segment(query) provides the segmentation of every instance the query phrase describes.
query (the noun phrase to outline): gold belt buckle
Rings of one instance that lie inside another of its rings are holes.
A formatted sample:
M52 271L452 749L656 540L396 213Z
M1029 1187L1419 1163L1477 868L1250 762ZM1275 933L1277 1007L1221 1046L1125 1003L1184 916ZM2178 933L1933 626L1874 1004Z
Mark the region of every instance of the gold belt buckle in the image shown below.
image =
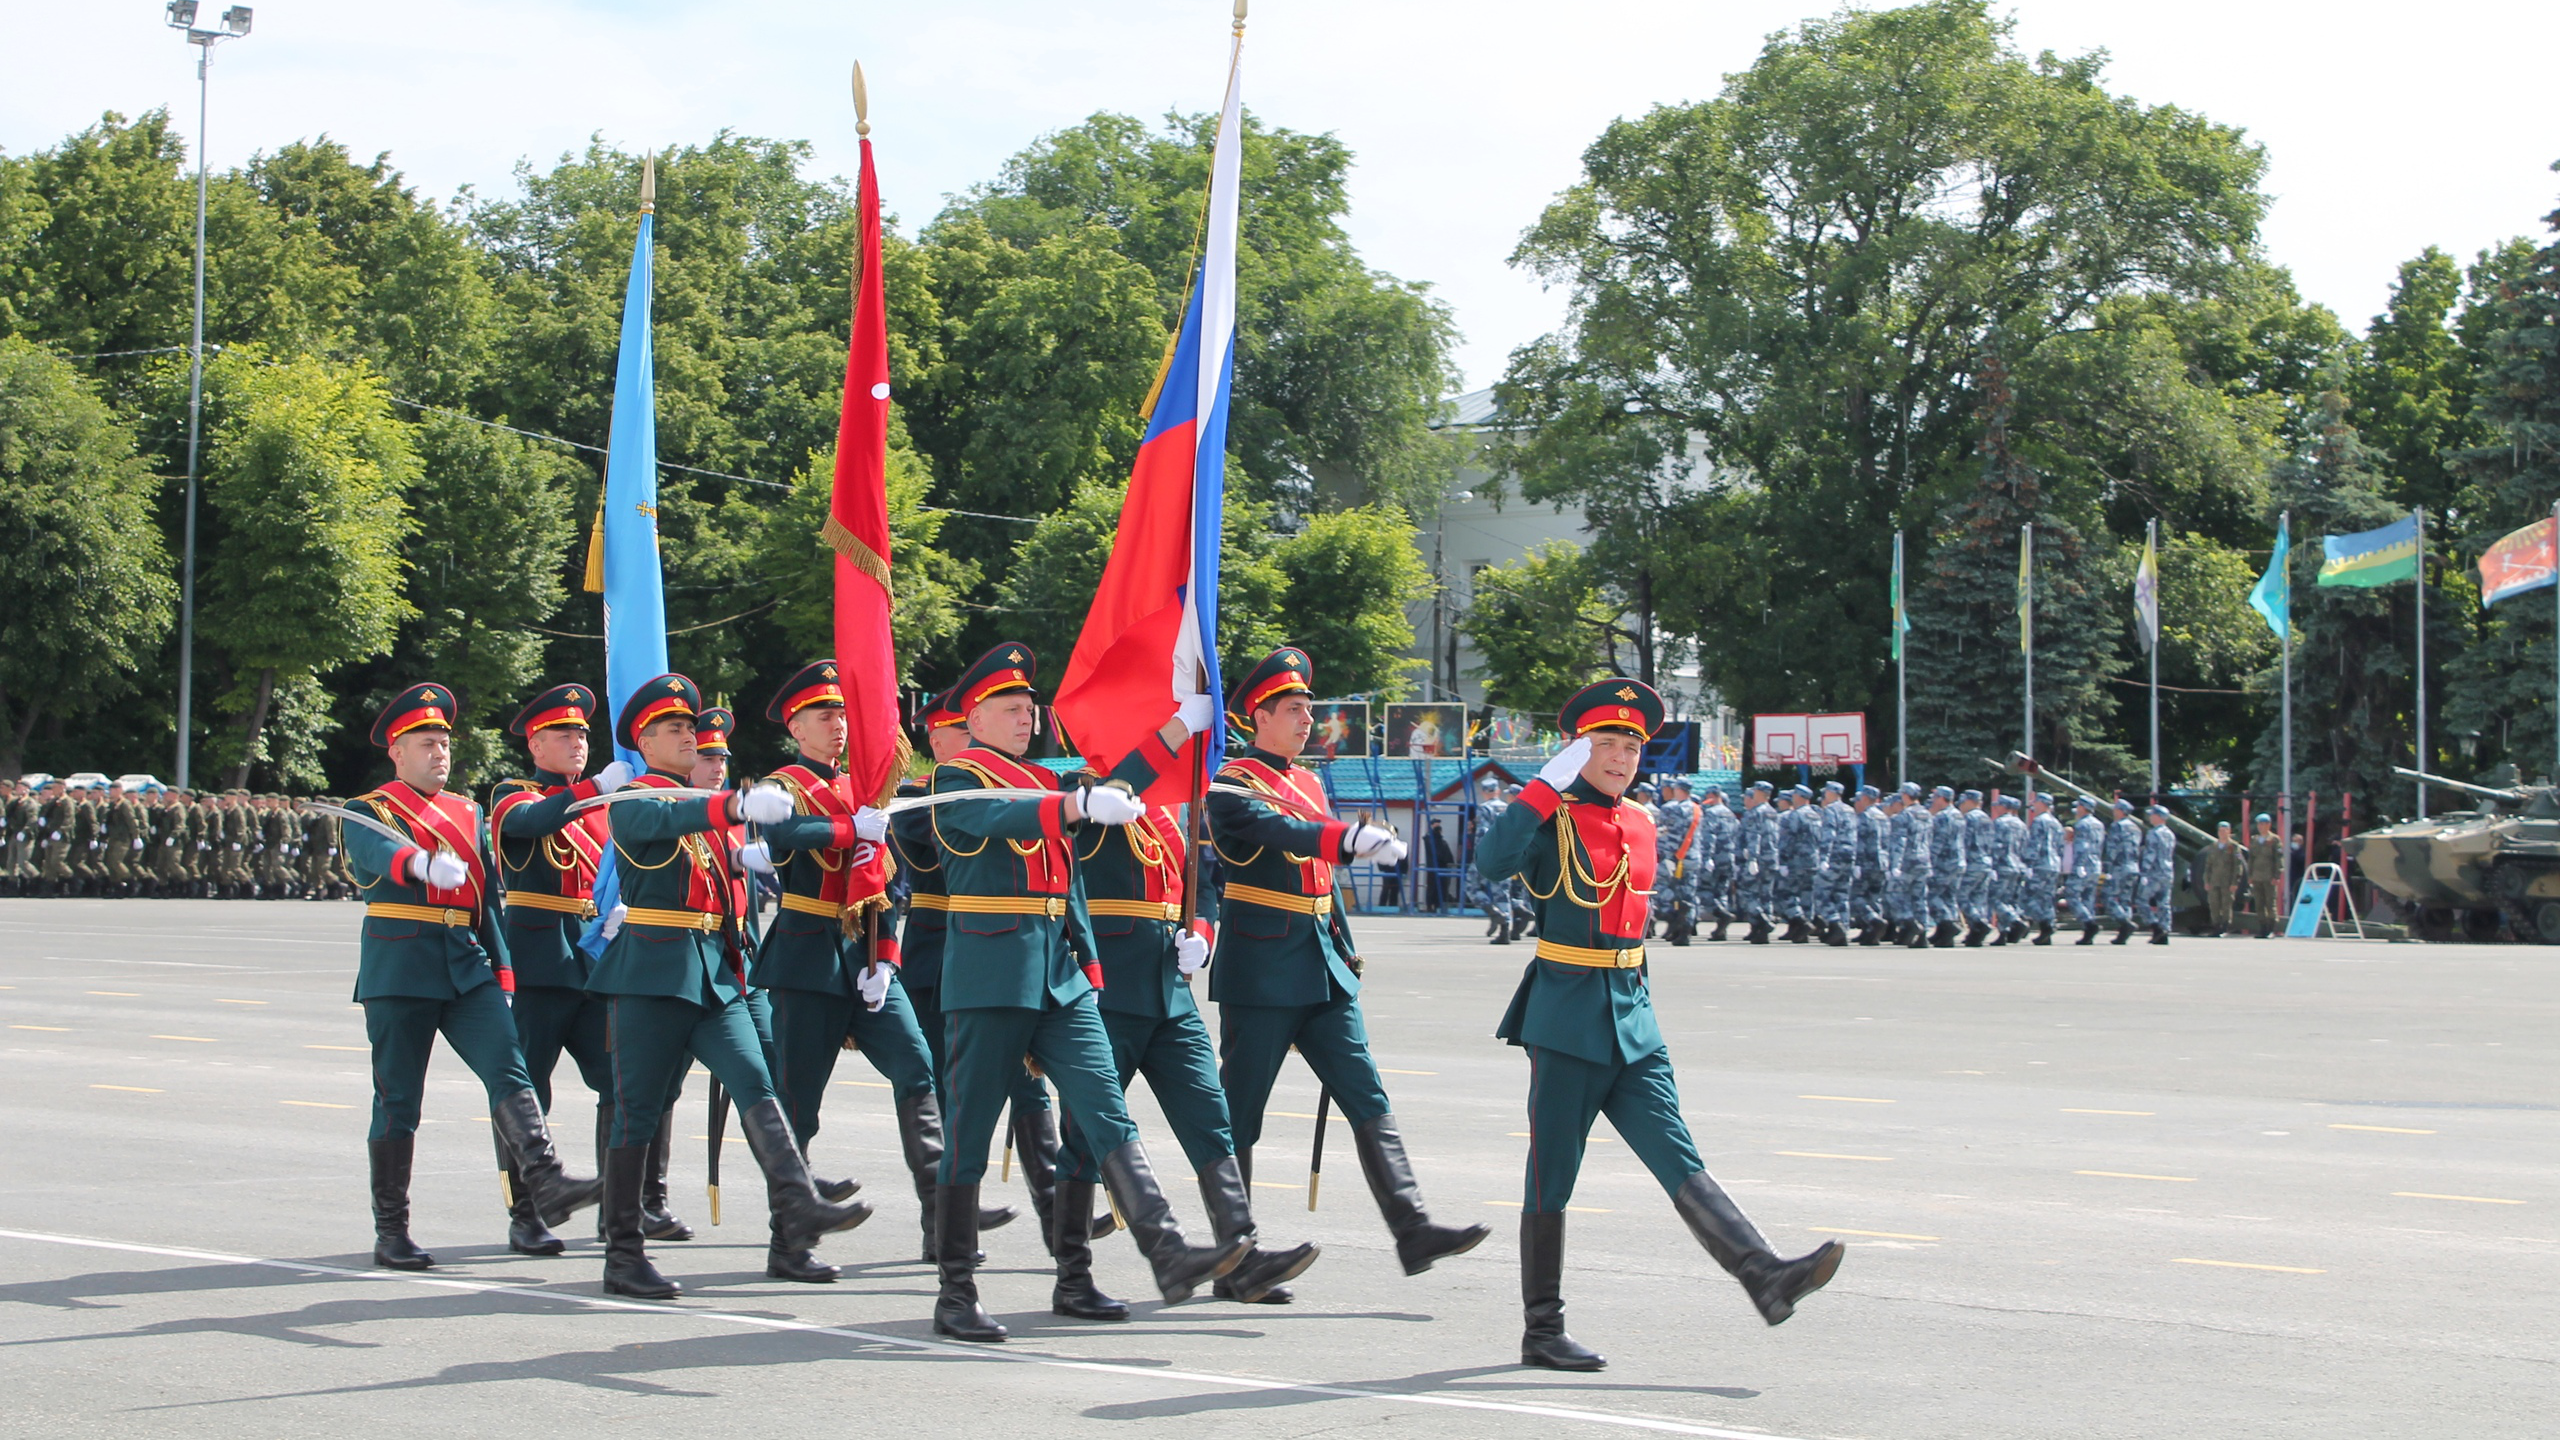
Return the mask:
M1067 900L1063 897L1049 897L1045 900L1044 909L1045 917L1053 920L1062 918L1066 912Z
M1163 919L1169 923L1179 923L1180 917L1180 905L1175 902L1163 902Z

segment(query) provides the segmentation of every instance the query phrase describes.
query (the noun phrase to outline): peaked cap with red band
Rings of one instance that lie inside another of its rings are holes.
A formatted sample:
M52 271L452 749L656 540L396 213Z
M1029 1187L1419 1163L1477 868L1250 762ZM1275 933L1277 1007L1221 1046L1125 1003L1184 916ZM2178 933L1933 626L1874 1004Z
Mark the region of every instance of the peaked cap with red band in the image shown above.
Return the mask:
M571 681L544 690L525 706L509 724L509 733L519 737L528 737L533 731L558 726L587 727L597 704L593 688Z
M695 716L696 745L698 754L725 756L730 753L729 739L736 727L736 716L726 707L712 706L702 710Z
M918 706L919 723L928 731L965 724L965 715L950 707L950 691L942 694L921 697Z
M421 682L399 692L381 710L371 730L370 744L386 749L392 741L413 730L431 728L450 731L456 727L460 703L451 688L434 682Z
M1665 704L1657 691L1643 681L1615 676L1589 685L1566 700L1559 713L1560 728L1569 740L1603 730L1620 730L1648 740L1660 727L1665 717Z
M831 659L812 661L793 674L777 691L765 709L764 716L767 720L785 724L801 710L819 706L842 708L846 703L836 662Z
M688 677L671 673L658 676L640 685L622 707L615 724L615 739L626 750L638 751L637 736L652 722L670 714L697 717L703 707L699 690Z
M1312 662L1299 647L1283 647L1272 652L1249 671L1230 693L1228 704L1231 720L1249 730L1254 710L1290 693L1312 693Z
M1033 691L1037 660L1031 648L1018 642L1008 642L995 646L965 671L937 704L963 718L977 705L991 697L1015 691Z

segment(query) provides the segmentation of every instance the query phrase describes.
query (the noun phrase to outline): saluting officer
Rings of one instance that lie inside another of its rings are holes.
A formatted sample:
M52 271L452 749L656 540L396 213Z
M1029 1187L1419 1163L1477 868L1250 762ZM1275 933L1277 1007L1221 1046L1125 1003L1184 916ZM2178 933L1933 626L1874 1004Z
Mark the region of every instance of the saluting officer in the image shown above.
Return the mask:
M411 686L394 696L375 722L370 739L388 752L397 778L352 802L411 839L405 846L368 827L351 827L347 837L351 866L367 902L354 998L364 1006L376 1092L368 1147L376 1231L375 1264L403 1270L428 1269L433 1259L408 1236L408 1193L426 1066L439 1031L485 1084L493 1127L543 1226L555 1225L598 1199L598 1181L565 1175L524 1060L507 1002L508 952L479 845L481 816L470 800L448 791L453 717L459 708L448 688L431 682Z
M1496 1034L1529 1051L1531 1143L1525 1173L1521 1229L1524 1365L1595 1372L1607 1361L1565 1332L1560 1288L1566 1215L1593 1121L1602 1113L1662 1185L1698 1242L1741 1284L1768 1325L1784 1322L1799 1299L1832 1279L1844 1252L1833 1240L1794 1260L1780 1258L1705 1168L1681 1114L1676 1080L1650 997L1642 938L1657 854L1651 818L1621 799L1664 712L1659 694L1640 681L1616 677L1587 687L1566 701L1558 720L1572 742L1546 764L1477 859L1490 872L1524 871L1542 915L1541 939Z
M868 1204L833 1204L818 1193L774 1088L747 999L739 876L724 828L742 821L771 825L793 815L792 801L779 787L705 797L632 799L613 805L609 833L616 856L622 909L613 938L589 978L588 989L605 999L613 1063L615 1118L605 1177L606 1291L645 1298L670 1298L681 1290L647 1259L641 1195L651 1146L691 1056L700 1059L736 1100L743 1136L765 1177L777 1242L798 1252L869 1217ZM681 788L694 778L699 758L694 728L702 697L688 677L668 673L637 687L616 718L616 741L648 766L629 788L652 791Z
M595 1130L599 1173L603 1167L612 1115L612 1081L603 1004L584 990L592 966L576 940L594 911L592 895L596 869L608 840L604 813L569 814L572 804L627 784L631 768L617 759L585 779L595 692L573 681L545 689L521 709L507 728L525 743L533 774L499 780L490 791L491 826L501 867L507 943L516 973L512 1015L529 1075L547 1115L552 1105L552 1076L565 1049L598 1102ZM509 1248L517 1253L544 1256L563 1253L566 1243L544 1227L519 1176L509 1169ZM690 1239L690 1229L651 1238Z
M1263 800L1218 791L1207 798L1207 819L1224 877L1210 995L1221 1007L1221 1078L1233 1114L1238 1154L1247 1156L1261 1135L1269 1093L1292 1046L1300 1053L1351 1124L1364 1174L1408 1276L1477 1246L1490 1232L1482 1225L1440 1225L1429 1218L1368 1043L1359 997L1361 965L1336 893L1335 866L1357 860L1391 868L1406 850L1389 829L1331 819L1319 779L1294 763L1312 731L1311 662L1303 650L1291 646L1270 653L1233 689L1229 713L1252 737L1248 751L1219 770L1220 784L1255 791ZM1517 866L1481 867L1488 878L1507 881Z
M1120 827L1091 827L1075 853L1105 980L1099 1002L1121 1086L1143 1073L1196 1176L1216 1241L1259 1241L1250 1197L1250 1160L1238 1152L1213 1048L1189 982L1210 958L1205 919L1182 928L1186 837L1172 811L1156 805L1137 821ZM1100 1319L1125 1319L1127 1308L1091 1287L1086 1236L1067 1233L1091 1213L1094 1167L1070 1118L1066 1148L1070 1173L1059 1210L1057 1313ZM1289 1303L1286 1285L1318 1258L1313 1244L1279 1250L1253 1249L1212 1287L1214 1296L1249 1303ZM1083 1250L1077 1275L1070 1277L1070 1242Z
M969 1341L1000 1341L1007 1333L981 1306L974 1278L980 1190L990 1139L1027 1054L1054 1083L1168 1305L1235 1268L1249 1241L1195 1248L1183 1237L1128 1115L1094 990L1101 974L1096 954L1074 858L1079 824L1126 825L1144 815L1137 794L1178 760L1170 746L1209 722L1206 697L1191 697L1164 731L1124 760L1109 781L1063 791L1055 771L1023 761L1039 718L1030 648L1008 641L979 658L952 688L951 707L964 716L972 744L935 768L934 797L986 790L1040 791L1036 798L965 798L931 807L952 905L941 988L947 1035L951 1119L937 1200L939 1292L933 1319L937 1333ZM1057 1225L1075 1224L1074 1206L1061 1190Z

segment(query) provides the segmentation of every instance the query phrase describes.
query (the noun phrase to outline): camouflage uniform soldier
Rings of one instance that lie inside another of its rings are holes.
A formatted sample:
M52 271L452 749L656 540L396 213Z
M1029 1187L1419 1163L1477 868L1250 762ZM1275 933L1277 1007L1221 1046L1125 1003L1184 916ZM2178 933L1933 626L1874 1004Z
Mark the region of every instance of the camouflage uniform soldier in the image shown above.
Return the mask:
M1931 870L1929 859L1929 824L1919 785L1906 782L1897 789L1887 830L1888 862L1887 906L1895 927L1892 938L1912 949L1926 946L1929 929L1928 889Z
M2153 945L2167 945L2174 915L2173 902L2176 840L2169 826L2170 811L2156 803L2148 809L2149 828L2142 833L2138 864L2139 890L2136 903L2141 922L2149 928Z
M184 882L184 857L181 847L184 843L186 812L180 795L174 791L164 791L154 799L150 813L151 825L147 852L154 894L165 899L181 893Z
M1655 819L1657 860L1650 918L1662 925L1662 933L1676 946L1685 946L1694 928L1695 892L1695 855L1699 810L1691 798L1690 785L1684 778L1666 778Z
M1888 818L1877 786L1861 785L1852 803L1855 820L1855 878L1851 893L1851 909L1858 928L1857 943L1868 946L1881 944L1886 918L1884 905L1886 880L1885 850Z
M2065 843L2063 826L2053 812L2052 794L2040 792L2034 796L2022 852L2027 875L2022 902L2022 919L2036 926L2036 945L2051 945L2056 915L2055 903Z
M1769 944L1777 865L1778 815L1770 800L1774 789L1768 781L1755 782L1749 791L1749 804L1739 822L1736 855L1736 891L1742 918L1749 922L1748 943Z
M2070 828L2070 878L2066 891L2072 914L2084 931L2077 945L2093 944L2100 928L2099 894L2103 877L2106 826L2096 817L2094 803L2086 797L2074 797L2074 820Z
M235 789L224 793L222 834L225 849L220 853L225 866L226 887L230 898L253 898L256 833L256 818L247 792Z
M1800 784L1786 792L1787 808L1780 813L1778 887L1779 914L1789 922L1783 938L1792 943L1810 943L1813 935L1813 897L1817 874L1823 863L1820 820L1814 812L1811 790Z
M1463 896L1469 905L1482 909L1487 919L1487 934L1492 944L1507 945L1514 939L1507 881L1488 881L1472 863L1465 868ZM1479 846L1508 805L1500 793L1500 778L1489 772L1479 778L1475 812L1471 825L1471 846Z
M2273 828L2272 815L2260 812L2254 819L2255 829L2248 843L2247 877L2249 888L2249 909L2257 920L2257 938L2268 938L2284 920L2285 909L2281 892L2289 865L2288 844Z
M0 891L14 896L26 893L29 888L29 834L33 826L33 805L24 788L13 781L0 778Z
M1840 781L1826 783L1819 808L1815 811L1822 862L1814 878L1814 914L1826 944L1837 947L1850 944L1846 928L1850 920L1860 825L1858 814L1845 800L1846 788Z
M2024 852L2027 828L2018 798L2003 794L1995 802L1995 857L1996 865L1994 907L1998 932L1992 944L2014 943L2023 937L2026 928L2022 909L2028 876Z
M260 797L257 814L259 849L258 881L260 899L285 898L292 870L292 829L282 796L271 793Z
M2142 825L2132 818L2132 803L2119 797L2112 804L2115 819L2107 827L2102 854L2103 903L2118 932L2112 943L2120 945L2128 942L2134 930L2133 908L2139 884L2139 869L2142 847Z
M1929 804L1929 850L1930 856L1929 919L1934 928L1929 942L1943 949L1954 945L1961 916L1960 900L1965 865L1964 817L1956 807L1956 794L1950 787L1940 786L1933 790Z
M1711 911L1717 924L1709 939L1725 940L1730 921L1735 915L1736 843L1740 822L1717 785L1705 789L1700 808L1701 834L1696 848L1699 879L1696 889L1701 917Z
M70 864L70 844L76 824L67 790L61 781L50 781L41 789L37 820L31 834L38 874L39 893L52 895L67 894L72 876Z
M1965 930L1964 945L1981 947L1996 927L1993 895L1996 865L1996 826L1980 791L1968 789L1960 795L1957 808L1963 823L1963 868L1958 893L1959 918Z
M105 888L102 893L117 896L132 894L137 877L134 861L142 848L141 826L137 825L139 806L118 783L112 786L99 804L100 840L99 861Z

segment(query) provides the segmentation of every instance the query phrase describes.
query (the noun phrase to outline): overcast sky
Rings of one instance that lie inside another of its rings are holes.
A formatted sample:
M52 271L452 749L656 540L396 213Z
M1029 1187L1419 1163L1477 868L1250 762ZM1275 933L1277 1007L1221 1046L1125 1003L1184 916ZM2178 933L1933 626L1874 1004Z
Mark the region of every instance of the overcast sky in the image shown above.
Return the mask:
M217 167L325 131L365 158L383 149L429 195L504 191L520 158L544 165L594 132L628 147L696 142L720 130L812 140L821 175L852 172L851 61L865 62L886 202L910 229L1039 134L1105 109L1151 116L1218 103L1230 0L720 0L266 0L251 38L222 46L215 63L211 155ZM2109 88L2243 127L2270 150L2268 252L2357 329L2383 304L2396 263L2434 242L2462 256L2538 225L2560 200L2560 116L2548 67L2560 48L2560 4L2549 0L2212 0L2025 0L2010 8L2027 49L2110 50ZM1517 236L1577 173L1578 153L1611 118L1712 95L1774 32L1816 12L1814 0L1742 0L1716 5L1593 0L1425 5L1409 0L1258 0L1246 48L1245 101L1272 124L1339 134L1357 156L1349 230L1370 264L1435 287L1465 332L1459 359L1470 387L1496 379L1509 351L1555 325L1562 301L1505 264ZM193 56L152 0L0 1L7 39L0 99L0 149L24 154L115 111L169 106L193 136Z

